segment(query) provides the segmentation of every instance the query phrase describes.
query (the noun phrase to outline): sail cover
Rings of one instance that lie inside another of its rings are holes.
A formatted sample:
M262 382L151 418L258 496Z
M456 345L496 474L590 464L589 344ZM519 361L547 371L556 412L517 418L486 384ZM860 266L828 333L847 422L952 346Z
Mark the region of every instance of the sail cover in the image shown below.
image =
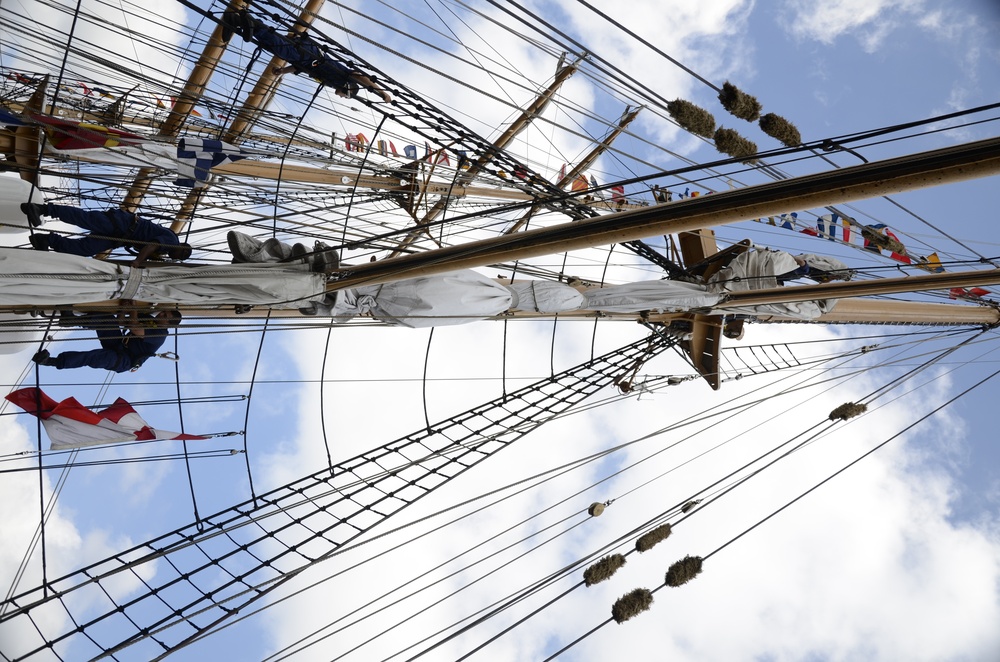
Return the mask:
M0 329L2 333L0 344L0 355L14 354L26 349L33 348L37 350L45 336L45 331L37 325L37 320L25 313L20 314L10 313L0 313Z
M379 320L398 325L415 328L464 324L498 315L512 306L513 294L507 287L472 270L462 270L438 275L408 279L382 285L366 286L338 292L337 301L330 313L335 317L350 317L367 313Z
M786 252L758 249L740 255L709 279L709 291L723 293L774 288L780 286L776 276L794 271L799 266L794 257ZM777 315L807 320L816 319L836 305L836 299L730 307L715 311L719 314ZM833 258L810 255L801 255L808 265L827 271L849 271L847 266Z
M333 295L312 299L318 304L310 308L302 304L311 299L301 299L297 308L332 317L336 323L365 314L387 323L415 328L464 324L496 316L510 309L548 313L585 309L609 313L682 312L697 309L709 310L732 291L778 287L777 275L794 271L798 266L795 257L781 251L759 250L740 255L706 285L672 280L654 280L579 291L565 284L551 281L529 280L503 284L471 270L462 270L390 283L342 290ZM233 231L228 236L235 258L246 266L274 265L277 260L293 255L292 247L275 239L264 241ZM725 312L789 315L805 319L813 319L832 307L833 301L809 302L729 309ZM815 266L828 270L845 267L834 261Z
M298 308L308 301L321 301L325 295L325 275L310 272L307 265L285 264L250 264L211 266L169 265L138 269L74 255L0 247L0 305L65 305L99 302L117 298L135 299L152 303L199 305L264 305L279 308Z
M636 313L641 311L664 312L686 311L696 308L707 308L717 303L723 296L719 293L709 292L706 287L700 284L668 280L655 280L587 290L582 293L585 299L584 308L615 313Z
M510 307L519 310L543 313L556 313L579 309L584 307L586 302L583 295L573 287L565 284L551 281L535 280L527 280L510 283L505 286L513 295Z
M777 275L794 271L799 266L794 257L787 252L757 249L742 253L709 279L709 286L713 291L727 292L766 289L778 287Z

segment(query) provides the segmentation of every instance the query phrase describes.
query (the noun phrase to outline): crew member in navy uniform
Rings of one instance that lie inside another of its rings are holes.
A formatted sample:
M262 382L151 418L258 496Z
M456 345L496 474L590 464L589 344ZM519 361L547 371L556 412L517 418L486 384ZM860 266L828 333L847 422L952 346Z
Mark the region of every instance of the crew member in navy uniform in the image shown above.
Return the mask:
M48 216L87 230L92 234L78 238L66 237L53 233L35 233L29 239L35 250L47 250L84 256L94 256L119 247L133 248L137 256L131 266L142 267L147 260L164 252L173 260L181 261L191 256L191 246L181 242L173 231L122 209L88 210L77 207L51 204L23 203L20 207L34 227L41 224L41 216Z
M46 349L36 353L31 360L41 365L52 366L58 369L70 369L84 367L109 370L119 373L137 370L147 359L155 355L165 341L170 328L180 324L183 315L178 310L166 310L151 315L132 311L118 315L100 313L92 313L78 316L72 313L63 313L59 326L79 326L95 330L103 348L86 351L66 351L52 357Z
M227 42L233 33L238 34L244 39L255 43L268 52L288 62L287 66L273 69L272 73L279 75L290 72L306 74L326 86L332 87L337 95L346 98L354 98L361 87L380 95L387 104L392 101L391 95L380 87L374 80L344 63L331 58L317 42L303 32L286 35L252 17L244 9L237 11L226 10L222 15L221 22L224 28L223 40Z

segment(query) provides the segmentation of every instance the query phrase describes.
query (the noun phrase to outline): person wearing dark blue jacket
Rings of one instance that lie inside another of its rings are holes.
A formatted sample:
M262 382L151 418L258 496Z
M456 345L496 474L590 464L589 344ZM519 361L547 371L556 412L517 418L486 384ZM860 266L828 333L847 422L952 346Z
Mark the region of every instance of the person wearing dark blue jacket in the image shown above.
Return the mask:
M297 32L290 35L284 34L254 18L245 10L236 11L228 10L223 13L221 21L224 29L223 40L227 42L233 33L238 34L244 39L257 44L264 50L287 62L287 66L273 69L272 73L279 75L290 72L306 74L326 86L333 88L337 95L346 98L354 98L362 86L380 95L386 103L391 102L391 96L369 77L343 63L331 58L317 42L304 32Z
M112 314L94 313L81 315L65 314L59 321L60 326L80 326L96 331L102 348L85 351L66 351L52 357L46 349L34 354L32 360L40 365L51 366L61 369L71 369L85 367L108 370L119 373L137 370L149 358L155 355L167 338L169 329L181 323L182 315L178 310L164 310L155 315L138 314L133 310L129 316L118 317Z
M137 255L131 266L140 267L150 258L164 252L172 259L180 261L191 255L191 245L180 242L178 236L171 230L122 209L90 210L77 207L52 204L24 203L20 206L33 226L41 225L41 216L48 216L87 230L91 233L80 238L67 237L53 233L44 234L36 233L29 238L35 250L47 250L84 256L94 256L119 247L132 248Z

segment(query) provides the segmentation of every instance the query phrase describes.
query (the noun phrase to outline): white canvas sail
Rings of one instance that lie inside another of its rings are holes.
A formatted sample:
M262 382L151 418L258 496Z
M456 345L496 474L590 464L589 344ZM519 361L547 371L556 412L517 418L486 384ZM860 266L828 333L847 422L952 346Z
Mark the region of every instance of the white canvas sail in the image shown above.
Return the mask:
M266 305L281 308L295 308L310 300L321 300L325 294L325 276L307 271L309 266L290 264L256 264L209 266L167 265L140 269L73 255L4 248L0 252L0 303L7 305L65 305L100 302L118 298L133 299L154 303L198 305Z

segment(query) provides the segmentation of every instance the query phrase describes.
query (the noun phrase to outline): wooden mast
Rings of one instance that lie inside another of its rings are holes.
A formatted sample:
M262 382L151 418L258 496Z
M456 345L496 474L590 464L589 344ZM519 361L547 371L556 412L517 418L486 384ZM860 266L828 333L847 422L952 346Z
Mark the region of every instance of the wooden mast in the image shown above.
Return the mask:
M273 69L283 67L287 62L275 56L271 58L254 87L223 136L224 142L237 144L258 119L261 113L271 102L280 83L281 77L274 74ZM206 189L197 187L189 191L178 212L175 220L169 228L176 233L180 233L183 227L193 219L194 212ZM303 33L312 23L326 0L309 0L289 34ZM217 31L222 27L218 26Z
M640 111L641 107L630 111L626 109L616 127L589 153L556 183L556 188L562 189L588 168L598 157L610 147L612 143L627 127L634 119ZM511 234L521 229L527 222L537 208L537 205L533 205L526 214L504 233Z
M497 151L505 149L507 145L541 113L561 86L577 70L579 59L571 64L563 67L557 72L552 82L508 127L492 144ZM390 257L397 256L419 236L431 222L445 210L451 197L446 194L441 196L422 218L418 222L418 227L401 240L396 248L390 253ZM456 177L455 188L463 187L482 171L496 155L491 149L476 158L467 168Z
M179 133L195 104L201 97L227 46L222 37L222 25L217 25L209 39L198 61L192 70L184 87L179 94L176 102L161 126L158 135L162 137L175 137ZM141 168L123 200L121 208L133 212L138 208L152 181L155 170L151 168ZM236 10L244 6L243 0L231 0L228 8Z
M176 137L179 133L196 102L200 99L228 44L222 40L223 26L217 25L192 71L174 106L160 128L158 137ZM224 142L237 142L256 121L261 111L269 104L281 79L271 71L286 64L279 58L273 56L222 138ZM152 181L155 170L151 168L141 168L124 199L121 208L134 212L144 197ZM202 189L195 188L187 195L170 229L179 233L190 220L203 193ZM309 0L292 29L293 32L303 32L315 19L326 0ZM238 10L245 6L243 0L231 0L227 9Z

